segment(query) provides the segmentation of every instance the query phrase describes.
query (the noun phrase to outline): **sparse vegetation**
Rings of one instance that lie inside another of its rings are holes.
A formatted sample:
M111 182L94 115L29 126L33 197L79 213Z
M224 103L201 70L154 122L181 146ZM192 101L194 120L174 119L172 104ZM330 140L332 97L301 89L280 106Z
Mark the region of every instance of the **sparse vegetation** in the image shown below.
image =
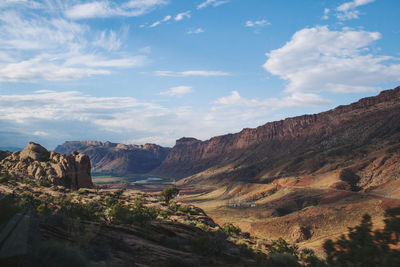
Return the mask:
M345 182L347 182L350 186L352 191L359 191L360 189L357 185L360 179L360 177L354 173L351 169L344 169L340 174L340 179Z
M179 193L179 189L175 187L169 187L164 189L163 189L161 193L161 196L167 204L169 203L171 199L175 198Z
M229 223L227 224L225 224L222 229L226 234L230 236L235 235L239 235L241 233L241 229L239 227L232 225L234 224Z
M37 183L38 183L39 186L47 187L51 187L53 185L51 181L49 179L45 178L40 178L42 179L39 179Z

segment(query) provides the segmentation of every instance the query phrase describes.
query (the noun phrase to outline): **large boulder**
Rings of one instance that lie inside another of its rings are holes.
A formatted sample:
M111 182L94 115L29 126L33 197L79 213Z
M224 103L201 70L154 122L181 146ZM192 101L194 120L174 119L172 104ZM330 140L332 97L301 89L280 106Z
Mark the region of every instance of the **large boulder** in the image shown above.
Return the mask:
M55 185L61 185L74 190L81 188L92 188L93 186L91 175L91 167L90 158L87 156L79 153L69 154L61 154L47 151L45 148L36 143L30 142L24 150L20 152L18 151L10 154L2 160L0 162L0 170L16 174L16 175L37 180L43 179L47 179Z
M21 150L20 156L21 160L25 160L29 158L36 161L48 161L49 159L50 154L49 151L40 145L33 142L30 142L22 152Z

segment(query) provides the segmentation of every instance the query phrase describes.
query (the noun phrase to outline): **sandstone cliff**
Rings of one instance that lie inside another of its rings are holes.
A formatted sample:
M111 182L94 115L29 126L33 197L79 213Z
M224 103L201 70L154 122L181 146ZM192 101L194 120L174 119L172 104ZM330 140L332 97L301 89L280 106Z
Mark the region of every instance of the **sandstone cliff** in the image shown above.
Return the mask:
M89 156L91 160L93 173L114 174L121 175L140 174L147 173L158 167L171 149L152 144L138 145L127 145L108 142L90 141L69 141L57 147L55 151L59 153L72 153L75 151L79 151L79 152Z
M54 152L50 152L38 144L30 142L24 150L7 154L9 155L0 161L0 170L15 174L19 176L30 178L37 180L43 179L47 179L55 185L61 185L74 190L85 187L89 189L93 187L91 176L91 169L90 160L88 156L81 154L61 154Z
M372 162L364 162L366 155L383 148L394 151L400 141L400 86L395 89L384 91L375 97L364 98L357 102L346 106L341 106L326 112L310 115L305 115L269 123L254 129L243 129L240 133L218 136L206 141L202 141L191 138L183 138L178 140L164 161L153 173L159 175L180 178L203 172L200 176L208 178L253 181L266 180L289 175L298 175L345 167L357 161L368 165ZM393 153L389 153L387 157L392 157Z

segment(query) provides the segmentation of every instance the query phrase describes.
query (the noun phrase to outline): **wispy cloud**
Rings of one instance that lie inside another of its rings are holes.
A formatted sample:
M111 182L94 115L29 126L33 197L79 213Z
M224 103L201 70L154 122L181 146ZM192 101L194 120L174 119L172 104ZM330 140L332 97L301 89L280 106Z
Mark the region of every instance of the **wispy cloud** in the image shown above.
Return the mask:
M210 6L216 7L229 2L229 0L207 0L203 2L197 6L197 9L202 9L207 7Z
M231 74L226 72L218 71L197 70L189 70L187 71L178 72L170 71L155 71L155 75L158 76L173 77L177 77L196 76L201 76L205 77L216 76L230 76Z
M204 29L200 28L195 28L197 29L191 29L186 32L188 34L199 34L204 32Z
M286 99L246 99L237 93L215 100L212 107L193 108L189 106L180 106L169 108L149 102L139 100L132 97L98 97L74 91L54 91L43 90L28 94L14 94L8 95L0 94L0 105L2 109L0 116L0 145L11 145L23 146L29 141L33 140L52 147L67 140L108 140L118 142L131 142L138 143L153 142L163 145L173 145L177 139L183 136L191 136L202 139L206 139L213 136L238 131L244 127L243 122L246 122L245 127L254 127L275 119L282 119L272 114L273 110L286 107L295 107L307 104L320 104L320 98L311 94L306 94L290 97ZM181 88L168 91L189 91ZM226 120L232 117L236 120Z
M260 20L252 21L250 20L246 21L245 26L248 27L252 27L250 28L257 27L263 27L269 25L271 25L271 23L265 19Z
M172 17L170 15L166 15L168 16L165 16L162 20L156 21L149 26L149 28L153 28L159 26L161 23L169 21Z
M122 40L118 33L110 29L106 29L99 31L92 30L88 25L76 23L51 12L55 11L52 6L40 10L32 9L21 10L17 9L0 11L0 50L0 82L16 82L21 81L28 82L42 80L68 80L81 78L94 75L106 75L111 73L112 69L143 66L147 61L146 56L130 55L120 51ZM121 35L126 34L127 29L121 29ZM46 12L46 16L39 16L42 12Z
M98 38L93 41L93 45L98 46L110 51L119 49L121 45L121 41L117 36L115 32L111 30L107 31L106 29L99 34Z
M236 107L251 107L255 108L262 107L273 109L285 108L302 107L318 106L322 106L330 104L329 101L324 99L320 96L315 94L303 93L295 93L280 99L276 98L271 98L262 100L254 99L248 99L240 95L238 91L232 91L231 95L220 98L213 102L213 104Z
M177 87L173 87L171 88L167 91L160 92L160 95L177 96L181 96L186 94L191 93L193 92L193 88L190 86L179 86Z
M147 13L153 10L158 7L165 5L170 2L166 0L130 0L118 5L116 3L108 1L95 1L87 3L83 3L74 5L66 9L65 12L66 16L72 19L81 19L104 18L118 16L136 17Z
M191 11L188 11L184 12L177 14L174 18L175 21L180 21L184 19L185 18L191 18Z
M324 20L328 20L329 18L330 9L329 8L325 8L324 10L322 19Z
M312 91L317 92L325 90L338 93L349 93L354 92L377 91L376 85L387 82L400 81L400 66L393 57L377 55L368 52L371 44L381 38L381 34L377 32L358 31L347 28L340 31L331 30L326 26L320 26L316 27L303 29L297 32L292 36L291 40L282 47L278 49L270 51L267 55L268 59L263 66L269 72L280 77L288 82L286 89L287 92L301 92Z
M346 2L337 7L336 10L338 12L336 15L339 20L346 20L355 19L359 18L360 13L356 8L373 2L376 0L352 0L354 1Z

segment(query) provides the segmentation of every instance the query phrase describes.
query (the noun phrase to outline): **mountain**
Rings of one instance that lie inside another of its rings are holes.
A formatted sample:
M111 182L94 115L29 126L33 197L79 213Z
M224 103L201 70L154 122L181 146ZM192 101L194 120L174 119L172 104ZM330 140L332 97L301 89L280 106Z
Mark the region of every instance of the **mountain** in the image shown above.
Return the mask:
M93 186L90 171L91 169L90 160L88 156L78 153L70 155L65 155L54 152L50 152L40 145L32 142L30 142L24 150L11 153L12 152L6 152L0 153L0 169L1 173L5 173L11 178L13 176L18 176L24 179L45 180L50 182L55 185L60 185L75 190L82 188L92 188Z
M108 142L90 141L69 141L61 145L56 147L55 152L62 153L73 153L75 150L89 156L91 160L93 173L124 175L139 174L147 173L158 167L171 149L152 144L138 145L127 145Z
M252 182L269 182L280 177L300 175L330 171L355 165L355 170L361 177L361 184L366 186L398 176L398 161L396 161L400 147L400 86L392 90L383 91L377 96L362 99L355 103L317 114L299 116L265 124L254 129L244 129L238 133L214 137L206 141L202 141L192 138L182 138L178 140L163 162L153 173L157 175L179 178L195 175L195 178L187 180L196 183L206 180L213 184L223 182L243 181ZM372 171L376 158L372 155L379 150L384 150L385 158L380 164L384 167L385 171L381 170Z

